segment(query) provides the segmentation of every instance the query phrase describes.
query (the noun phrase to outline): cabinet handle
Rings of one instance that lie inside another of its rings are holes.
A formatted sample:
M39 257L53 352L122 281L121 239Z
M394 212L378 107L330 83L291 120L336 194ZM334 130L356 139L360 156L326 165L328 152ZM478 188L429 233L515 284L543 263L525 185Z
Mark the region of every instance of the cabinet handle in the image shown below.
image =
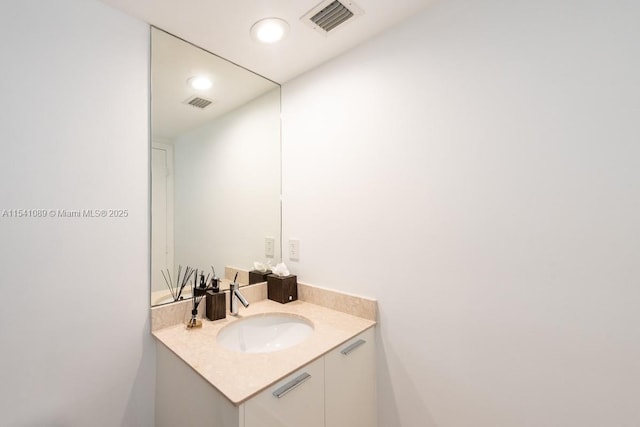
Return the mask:
M312 376L305 372L277 389L272 393L274 397L280 398L282 397L309 379Z
M366 343L366 341L362 339L359 339L359 340L353 343L347 347L341 350L341 352L344 356L348 355L354 350L362 345Z

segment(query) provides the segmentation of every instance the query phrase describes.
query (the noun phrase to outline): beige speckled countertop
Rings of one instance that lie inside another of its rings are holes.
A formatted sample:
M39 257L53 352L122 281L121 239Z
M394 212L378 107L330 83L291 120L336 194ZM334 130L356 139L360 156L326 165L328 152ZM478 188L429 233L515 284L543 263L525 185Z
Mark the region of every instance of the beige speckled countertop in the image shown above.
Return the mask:
M253 303L247 308L240 307L240 316L234 317L229 315L224 319L213 322L204 319L202 328L187 330L183 324L169 327L155 331L153 335L190 366L234 404L238 405L294 371L318 358L363 331L375 325L376 322L299 300L286 304L281 304L267 299ZM229 350L217 344L216 337L220 330L231 323L246 317L267 313L285 313L304 317L313 323L314 333L304 342L284 350L268 353L243 353Z

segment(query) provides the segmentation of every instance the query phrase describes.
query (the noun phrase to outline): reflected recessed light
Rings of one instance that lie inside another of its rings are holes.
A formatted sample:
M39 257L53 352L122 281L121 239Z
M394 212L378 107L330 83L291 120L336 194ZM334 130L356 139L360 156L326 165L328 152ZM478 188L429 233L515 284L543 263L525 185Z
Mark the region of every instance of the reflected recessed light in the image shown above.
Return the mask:
M193 88L197 90L206 90L212 87L212 82L209 78L202 76L197 76L195 77L191 77L188 81L189 85Z
M289 27L288 23L282 19L278 18L266 18L255 23L251 28L251 36L257 41L264 43L274 43L279 41L284 38L288 31Z

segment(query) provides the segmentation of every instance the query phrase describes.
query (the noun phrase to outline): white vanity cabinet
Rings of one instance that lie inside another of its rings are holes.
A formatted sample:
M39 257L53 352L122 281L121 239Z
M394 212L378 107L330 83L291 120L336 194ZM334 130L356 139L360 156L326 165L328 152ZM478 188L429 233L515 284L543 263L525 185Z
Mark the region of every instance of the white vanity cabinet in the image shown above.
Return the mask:
M325 377L324 360L320 358L299 370L253 397L244 403L244 427L325 427L324 416L324 392Z
M370 328L240 404L236 406L164 345L158 342L157 349L156 382L156 427L377 427L376 412L375 328ZM242 369L238 369L238 381L247 381L241 377Z
M377 427L376 404L376 369L375 346L375 328L370 328L332 351L325 355L325 427Z

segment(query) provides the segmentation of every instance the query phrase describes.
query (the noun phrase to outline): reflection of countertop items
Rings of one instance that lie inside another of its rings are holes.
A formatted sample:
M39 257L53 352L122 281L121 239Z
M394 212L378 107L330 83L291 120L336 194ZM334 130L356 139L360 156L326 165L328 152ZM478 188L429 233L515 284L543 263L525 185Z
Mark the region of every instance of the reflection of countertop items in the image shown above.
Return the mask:
M242 309L239 317L228 316L224 319L213 322L204 321L202 329L188 330L182 324L155 331L153 335L237 406L241 403L301 367L309 363L365 330L375 325L375 321L352 315L300 300L285 304L280 304L267 299L251 304L247 309ZM313 323L314 331L309 338L297 345L284 350L268 353L243 353L229 350L219 345L216 340L218 332L225 326L247 317L265 313L283 313L306 318ZM371 304L375 305L375 301L367 300Z
M245 285L249 284L249 270L239 268L230 266L225 266L224 273L224 277L220 279L228 282L232 281L237 273L237 282L241 285Z
M221 291L229 290L231 282L237 273L237 281L241 287L249 284L249 271L247 270L229 266L224 267L224 277L219 279L219 287ZM169 290L167 288L151 292L151 305L156 306L165 304L175 302ZM192 281L190 281L189 285L184 288L182 294L184 300L191 298L191 289Z
M151 295L151 305L154 306L175 302L169 290L165 289L167 290L153 291ZM229 291L231 281L226 279L219 279L219 289L222 291ZM191 286L187 286L189 287L185 287L181 295L183 296L183 300L191 299ZM245 285L241 285L241 289Z
M173 297L168 289L164 289L166 290L153 291L151 295L151 302L152 306L160 305L175 302ZM181 295L184 301L191 298L191 287L185 287Z

